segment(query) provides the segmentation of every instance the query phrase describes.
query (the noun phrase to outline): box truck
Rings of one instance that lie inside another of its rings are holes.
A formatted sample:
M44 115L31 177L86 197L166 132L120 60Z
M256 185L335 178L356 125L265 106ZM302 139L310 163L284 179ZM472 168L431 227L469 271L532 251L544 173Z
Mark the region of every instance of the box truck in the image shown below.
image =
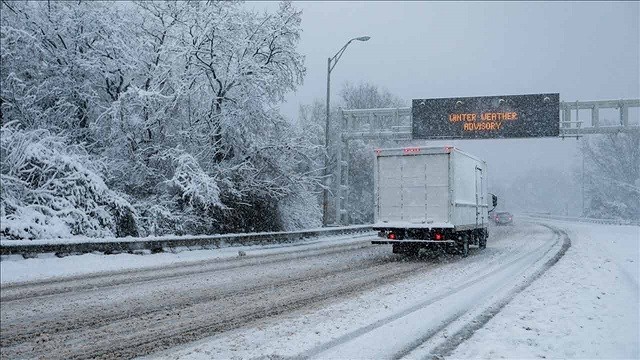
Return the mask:
M487 194L487 167L484 161L450 146L444 147L412 147L375 150L374 183L374 194L375 204L373 229L378 231L379 239L374 240L373 244L392 244L393 253L417 253L421 248L439 246L450 252L461 253L464 257L468 255L470 245L476 245L482 249L486 247L488 232L489 196L494 208L497 203L495 196Z

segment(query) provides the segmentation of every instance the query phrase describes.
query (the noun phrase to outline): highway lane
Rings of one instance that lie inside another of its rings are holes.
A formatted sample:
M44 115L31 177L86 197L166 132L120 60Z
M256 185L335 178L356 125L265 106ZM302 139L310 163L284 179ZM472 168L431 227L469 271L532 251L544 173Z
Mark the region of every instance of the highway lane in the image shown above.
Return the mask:
M320 308L393 283L401 286L410 279L424 278L440 267L456 262L472 268L474 274L480 269L490 270L529 252L534 246L518 246L511 241L514 234L498 229L493 237L496 246L483 251L475 249L469 258L452 257L443 262L428 258L408 258L390 253L390 247L369 245L370 238L347 244L320 245L316 248L290 252L184 264L161 268L74 277L3 287L0 338L3 358L128 358L151 354L215 335L223 336L229 331L243 328L263 319L275 320L296 310ZM471 278L464 271L453 274L451 280L462 285Z

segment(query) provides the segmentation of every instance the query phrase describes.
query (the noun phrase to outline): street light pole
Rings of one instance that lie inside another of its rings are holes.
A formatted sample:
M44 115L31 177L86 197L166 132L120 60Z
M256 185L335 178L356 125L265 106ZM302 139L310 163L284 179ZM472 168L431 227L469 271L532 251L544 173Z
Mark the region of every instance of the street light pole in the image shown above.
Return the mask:
M584 151L583 149L582 156L582 174L581 179L582 177L581 186L581 194L582 210L581 217L586 217L585 214L585 198L584 194L585 188L584 176L585 166L585 156Z
M368 35L351 39L332 57L328 58L327 65L327 84L326 107L325 138L325 155L324 162L323 181L324 185L323 194L323 226L328 226L328 187L327 182L328 178L329 148L329 134L330 112L330 78L331 72L346 49L349 44L355 40L362 41L367 41L371 38ZM338 164L338 171L341 171L340 164ZM335 222L339 222L338 218Z

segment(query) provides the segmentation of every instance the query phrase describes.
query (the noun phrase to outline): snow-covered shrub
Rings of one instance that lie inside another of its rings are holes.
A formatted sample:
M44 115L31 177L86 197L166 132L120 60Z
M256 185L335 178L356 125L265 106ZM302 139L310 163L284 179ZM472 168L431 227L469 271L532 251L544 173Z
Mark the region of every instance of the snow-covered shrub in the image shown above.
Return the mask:
M278 204L278 213L282 230L286 231L290 231L320 227L322 224L322 207L317 203L317 195L306 189L296 192L282 200Z
M134 205L137 211L140 231L143 236L156 236L172 234L197 234L217 232L215 225L218 220L212 214L216 211L226 208L220 198L220 191L217 180L208 174L194 157L180 148L166 150L156 157L154 168L163 170L160 175L166 180L149 179L142 179L154 188L148 190L153 194L139 199Z
M212 207L222 207L220 200L220 192L215 179L208 175L200 166L195 158L186 152L177 156L175 160L177 164L173 177L165 183L171 188L170 192L174 194L174 199L189 207L199 207L206 211Z
M138 202L134 205L138 215L138 224L141 236L158 236L172 234L180 234L185 233L184 228L184 223L180 213L172 209L172 204L170 199L165 199L161 197L152 197Z
M129 202L106 186L99 172L100 161L93 160L80 145L68 145L63 137L51 134L47 129L27 130L19 130L15 123L6 123L0 130L0 146L2 158L1 172L0 203L1 225L0 232L3 236L16 239L29 239L67 236L72 235L101 236L116 236L137 235L135 220L135 211Z

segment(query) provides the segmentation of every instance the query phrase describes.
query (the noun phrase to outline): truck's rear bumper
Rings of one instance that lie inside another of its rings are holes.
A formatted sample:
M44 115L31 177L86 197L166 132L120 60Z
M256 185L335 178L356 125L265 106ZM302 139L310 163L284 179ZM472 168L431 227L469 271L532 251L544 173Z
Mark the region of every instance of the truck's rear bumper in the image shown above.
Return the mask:
M383 240L372 240L372 244L391 244L404 243L402 244L411 243L427 243L448 244L453 244L457 243L453 240L423 240L411 239L395 240L385 239Z
M373 230L397 230L404 229L402 230L413 229L418 230L441 229L453 229L456 227L450 223L430 223L420 224L404 222L395 222L391 223L376 223L372 226Z

